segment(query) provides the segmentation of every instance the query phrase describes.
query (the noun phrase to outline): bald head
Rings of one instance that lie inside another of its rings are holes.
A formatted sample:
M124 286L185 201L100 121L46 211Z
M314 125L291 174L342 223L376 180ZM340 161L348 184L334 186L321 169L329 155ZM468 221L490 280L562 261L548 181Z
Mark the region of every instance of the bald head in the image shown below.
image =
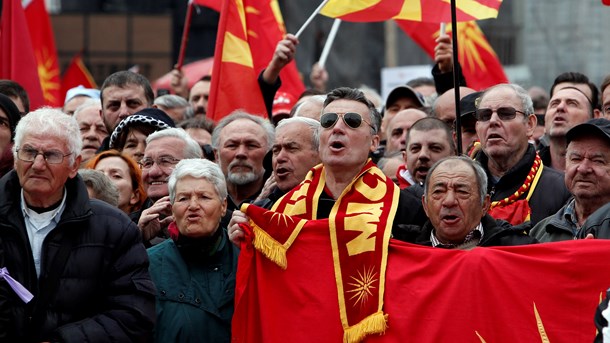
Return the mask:
M450 89L438 97L435 102L433 108L433 112L435 117L445 122L448 126L452 127L456 117L455 93L454 89ZM469 94L477 92L473 89L465 87L459 87L460 99Z

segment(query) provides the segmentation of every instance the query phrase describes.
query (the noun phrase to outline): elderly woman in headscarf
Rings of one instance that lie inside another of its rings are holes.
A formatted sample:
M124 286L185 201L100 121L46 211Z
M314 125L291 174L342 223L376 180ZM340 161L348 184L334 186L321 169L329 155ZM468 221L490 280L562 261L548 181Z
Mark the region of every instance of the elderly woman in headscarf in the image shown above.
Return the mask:
M228 239L226 229L219 224L227 209L227 197L226 182L220 167L211 161L200 159L186 159L179 162L169 178L168 187L174 222L168 227L172 237L148 250L150 262L149 271L157 288L155 342L230 342L236 269L237 265L238 250Z
M11 149L13 144L14 134L15 128L21 117L19 110L12 100L8 97L0 93L0 177L4 175L9 171L13 169L13 154Z

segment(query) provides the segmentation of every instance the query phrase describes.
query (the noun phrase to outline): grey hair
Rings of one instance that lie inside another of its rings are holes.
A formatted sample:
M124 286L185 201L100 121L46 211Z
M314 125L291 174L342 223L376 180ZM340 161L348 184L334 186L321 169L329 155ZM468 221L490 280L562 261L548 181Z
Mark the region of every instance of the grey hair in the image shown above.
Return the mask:
M92 190L96 199L103 201L113 206L117 207L119 203L119 192L117 187L103 172L92 169L82 169L78 172L86 186Z
M492 91L501 88L507 88L512 89L517 96L518 96L521 101L526 120L529 115L534 114L533 102L530 96L526 90L522 87L516 84L499 84L485 90L480 97L479 103L482 102L485 97ZM476 108L479 108L478 104Z
M169 178L168 186L170 201L173 204L175 200L176 192L176 186L177 182L186 177L191 177L199 179L205 179L213 185L221 201L224 201L227 197L226 180L220 168L216 163L203 159L182 159L176 166Z
M436 169L442 164L449 161L460 161L465 163L473 169L475 173L475 176L479 193L481 205L483 205L485 201L485 197L487 193L487 185L488 179L486 174L479 162L472 159L466 156L448 156L436 162L429 170L426 178L424 184L424 197L427 198L428 194L429 184L431 177Z
M326 95L313 95L300 102L297 103L293 108L294 113L292 117L299 117L300 115L301 110L302 106L306 103L316 103L320 105L322 107L326 99Z
M237 110L232 112L229 116L223 118L218 124L215 128L212 134L212 146L216 151L219 147L220 133L227 125L237 120L244 119L250 120L260 126L264 130L266 135L265 137L267 145L266 152L270 151L274 143L275 137L274 127L268 120L261 117L250 114L242 110Z
M88 98L80 105L76 108L73 114L75 116L77 116L82 111L91 107L96 107L101 110L102 108L101 101L100 99Z
M181 108L185 109L184 114L183 112L184 119L193 117L193 113L192 108L189 103L186 99L180 96L173 94L168 94L156 97L153 104L162 107L166 109L181 109Z
M304 117L293 117L291 118L287 118L280 121L276 127L276 133L282 128L291 124L295 124L299 123L308 125L311 131L311 141L312 147L316 152L319 148L319 134L318 132L321 126L319 122L313 119Z
M172 137L177 138L185 142L185 146L183 159L203 158L203 152L200 146L192 137L188 135L184 129L178 128L168 128L158 131L154 132L149 135L146 140L146 144L149 145L153 141L165 137Z
M70 153L69 160L71 165L74 164L76 157L80 155L82 148L82 141L78 122L74 117L67 114L59 109L48 107L43 107L30 113L22 118L17 125L15 129L15 136L13 150L13 156L17 161L17 151L23 143L24 137L28 134L42 134L60 139L65 142Z

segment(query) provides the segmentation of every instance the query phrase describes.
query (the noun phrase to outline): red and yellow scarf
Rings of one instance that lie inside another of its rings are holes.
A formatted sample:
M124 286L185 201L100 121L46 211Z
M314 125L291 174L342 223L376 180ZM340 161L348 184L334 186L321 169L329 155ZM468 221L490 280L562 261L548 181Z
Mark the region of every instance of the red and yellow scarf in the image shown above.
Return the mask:
M383 302L389 241L394 218L398 205L399 189L370 159L358 175L339 197L333 206L328 219L317 219L318 200L325 187L325 173L322 164L313 168L302 183L276 202L271 211L252 206L244 205L242 209L250 218L250 224L254 232L253 246L261 253L284 269L288 267L286 253L304 226L315 228L327 227L330 235L341 322L344 330L344 342L359 342L368 335L376 333L383 334L387 328L387 316L383 311Z

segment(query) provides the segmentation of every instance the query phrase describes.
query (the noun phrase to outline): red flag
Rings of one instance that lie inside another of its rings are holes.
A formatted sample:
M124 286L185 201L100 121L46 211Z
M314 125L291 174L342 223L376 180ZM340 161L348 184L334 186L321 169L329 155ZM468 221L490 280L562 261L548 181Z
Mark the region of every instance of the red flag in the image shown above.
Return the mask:
M45 6L44 0L31 0L25 6L25 14L29 29L32 45L36 59L39 78L46 106L61 107L63 104L61 97L60 70L58 64L57 52L52 28L49 16Z
M30 102L30 110L34 110L44 105L44 99L38 74L36 57L32 46L28 27L23 8L19 0L3 0L0 28L0 79L10 79L20 84L27 91Z
M595 309L610 284L610 240L571 241L512 247L476 248L470 251L450 250L412 245L390 239L385 289L384 312L388 314L388 328L384 335L368 335L365 342L592 342L596 332L593 320ZM341 342L343 337L333 266L333 250L328 230L311 230L303 229L286 254L288 268L282 269L247 244L241 251L238 267L235 310L232 326L232 342L292 342Z
M446 0L361 0L357 1L349 0L329 0L320 13L333 18L338 18L346 21L365 22L384 21L389 19L434 22L451 22L450 1ZM456 13L458 21L469 21L478 19L493 18L497 17L502 0L456 0Z
M610 6L610 0L602 0L602 4L607 5L605 6Z
M458 59L462 68L462 72L467 82L468 86L474 89L481 90L500 83L507 83L508 80L494 50L490 45L476 22L458 22ZM435 39L439 36L439 25L437 24L398 20L397 24L406 33L432 58L434 58ZM446 27L449 35L452 27L449 23Z
M273 55L277 42L283 38L285 31L276 0L226 0L223 4L218 31L208 110L208 116L212 119L217 121L237 109L243 109L251 113L267 118L266 110L257 80L259 73L267 66ZM280 90L291 94L297 97L303 92L304 86L298 74L294 60L283 69L280 75L283 84Z
M62 105L63 105L66 94L69 89L82 85L86 88L97 88L96 82L92 76L84 63L82 59L82 53L77 53L73 58L64 73L61 84L61 101Z

